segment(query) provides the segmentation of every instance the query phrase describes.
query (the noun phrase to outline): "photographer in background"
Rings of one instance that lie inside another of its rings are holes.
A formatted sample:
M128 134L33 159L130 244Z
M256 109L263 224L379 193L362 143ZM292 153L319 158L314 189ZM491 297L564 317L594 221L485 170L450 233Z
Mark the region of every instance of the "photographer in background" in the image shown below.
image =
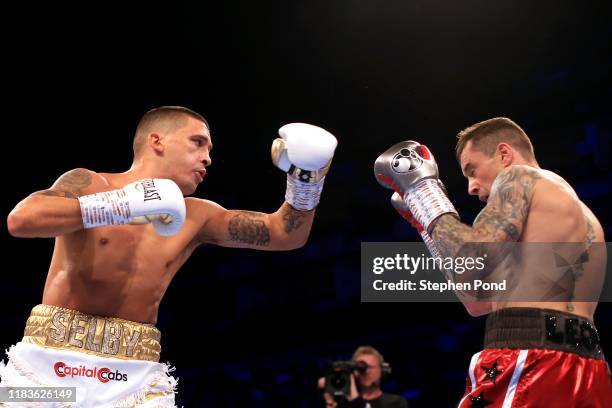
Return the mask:
M351 362L339 362L333 363L331 369L324 378L319 379L319 388L324 388L324 397L327 408L408 408L408 402L401 396L382 392L380 387L382 378L391 372L390 366L384 362L383 356L374 348L370 346L360 346L354 353Z

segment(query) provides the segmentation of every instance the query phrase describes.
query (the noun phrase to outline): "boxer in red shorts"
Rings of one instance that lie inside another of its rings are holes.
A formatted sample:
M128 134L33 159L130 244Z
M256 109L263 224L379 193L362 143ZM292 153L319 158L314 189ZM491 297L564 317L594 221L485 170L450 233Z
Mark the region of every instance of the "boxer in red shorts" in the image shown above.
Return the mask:
M604 281L606 261L603 230L598 220L564 179L538 166L530 139L517 124L506 118L492 118L469 127L459 133L456 152L463 174L468 180L468 192L487 204L471 226L462 223L438 178L438 170L433 156L425 146L413 141L400 142L383 153L375 162L375 175L381 184L396 191L392 200L395 207L421 233L433 256L456 257L464 255L468 244L530 243L525 248L530 249L542 243L565 243L558 254L561 260L571 260L564 264L569 289L552 301L542 302L547 298L517 294L529 293L543 281L548 260L541 256L535 257L525 250L525 257L516 262L528 269L516 268L511 271L513 297L488 300L459 296L472 316L488 314L484 350L473 356L470 363L465 394L458 407L612 407L612 389L609 367L600 346L598 334L593 322L597 301L584 293L600 293ZM466 279L450 271L443 271L448 279ZM572 255L577 247L583 248L579 256Z

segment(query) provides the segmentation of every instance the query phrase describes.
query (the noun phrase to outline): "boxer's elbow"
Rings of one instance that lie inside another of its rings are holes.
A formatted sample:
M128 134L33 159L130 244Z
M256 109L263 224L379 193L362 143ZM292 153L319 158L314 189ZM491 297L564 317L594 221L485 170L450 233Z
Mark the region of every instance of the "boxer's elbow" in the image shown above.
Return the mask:
M281 240L275 245L275 249L281 251L287 251L299 249L303 247L307 242L308 236L302 237L286 237L285 239Z
M308 240L308 236L305 236L293 243L292 244L290 250L300 249L301 248L305 246Z
M21 211L14 210L7 216L7 227L8 231L12 236L17 237L27 237L28 223L27 217L24 216Z
M312 219L307 219L304 223L300 220L279 220L278 217L271 216L268 224L269 226L274 250L285 251L293 250L301 248L306 245L312 228Z
M306 225L305 224L301 230L296 231L296 234L290 236L289 242L291 243L291 249L299 249L303 247L307 244L311 232L312 224L311 222Z
M38 237L44 220L45 218L42 212L43 211L43 207L37 204L34 206L28 198L17 205L7 217L7 229L10 234L15 237L25 238Z

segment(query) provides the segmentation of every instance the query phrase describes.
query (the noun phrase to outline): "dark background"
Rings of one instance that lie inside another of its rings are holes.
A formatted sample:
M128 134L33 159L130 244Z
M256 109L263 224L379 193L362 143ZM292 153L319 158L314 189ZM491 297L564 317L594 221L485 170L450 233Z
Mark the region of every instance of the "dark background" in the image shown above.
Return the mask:
M532 139L540 165L565 177L600 219L608 237L612 236L610 143L612 131L610 2L548 1L544 2L486 1L349 1L205 2L198 4L149 4L80 6L30 4L3 12L8 28L4 39L3 72L5 179L10 187L2 203L5 216L29 192L46 188L62 173L78 166L106 172L125 171L131 163L131 138L137 122L146 110L164 104L185 105L203 114L210 123L215 147L208 177L196 193L228 207L273 212L283 200L286 177L270 163L269 148L279 126L296 120L322 126L338 136L339 144L308 244L302 249L282 254L202 246L179 272L161 305L158 326L162 332L162 359L176 365L179 382L178 404L190 407L322 407L315 384L328 360L347 359L359 344L372 344L384 354L395 371L383 389L405 395L414 407L453 406L462 395L470 356L481 349L484 318L470 318L460 304L360 304L359 289L359 258L361 241L417 240L417 235L389 206L390 192L377 185L372 173L373 160L392 143L411 138L427 144L438 159L441 175L464 222L471 222L482 205L466 193L467 186L454 159L455 134L464 127L494 116L508 116L521 124ZM2 328L0 350L18 341L31 306L39 303L54 241L47 239L16 239L3 231ZM595 316L607 352L611 353L612 304L601 304Z

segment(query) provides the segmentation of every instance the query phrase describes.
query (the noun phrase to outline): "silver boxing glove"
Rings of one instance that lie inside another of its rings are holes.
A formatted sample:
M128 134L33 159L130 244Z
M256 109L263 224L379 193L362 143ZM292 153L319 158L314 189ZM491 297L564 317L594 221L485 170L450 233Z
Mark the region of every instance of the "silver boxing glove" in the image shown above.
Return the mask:
M442 258L434 242L429 234L423 229L422 225L415 220L412 214L408 208L405 202L400 195L396 192L394 192L391 198L391 203L395 210L418 231L422 238L430 253L433 257Z
M403 197L405 203L410 212L427 233L431 234L431 228L435 220L443 214L451 213L458 216L457 212L438 181L438 167L433 156L427 147L415 141L404 141L394 145L379 156L375 161L374 170L376 178L381 185L394 190Z

